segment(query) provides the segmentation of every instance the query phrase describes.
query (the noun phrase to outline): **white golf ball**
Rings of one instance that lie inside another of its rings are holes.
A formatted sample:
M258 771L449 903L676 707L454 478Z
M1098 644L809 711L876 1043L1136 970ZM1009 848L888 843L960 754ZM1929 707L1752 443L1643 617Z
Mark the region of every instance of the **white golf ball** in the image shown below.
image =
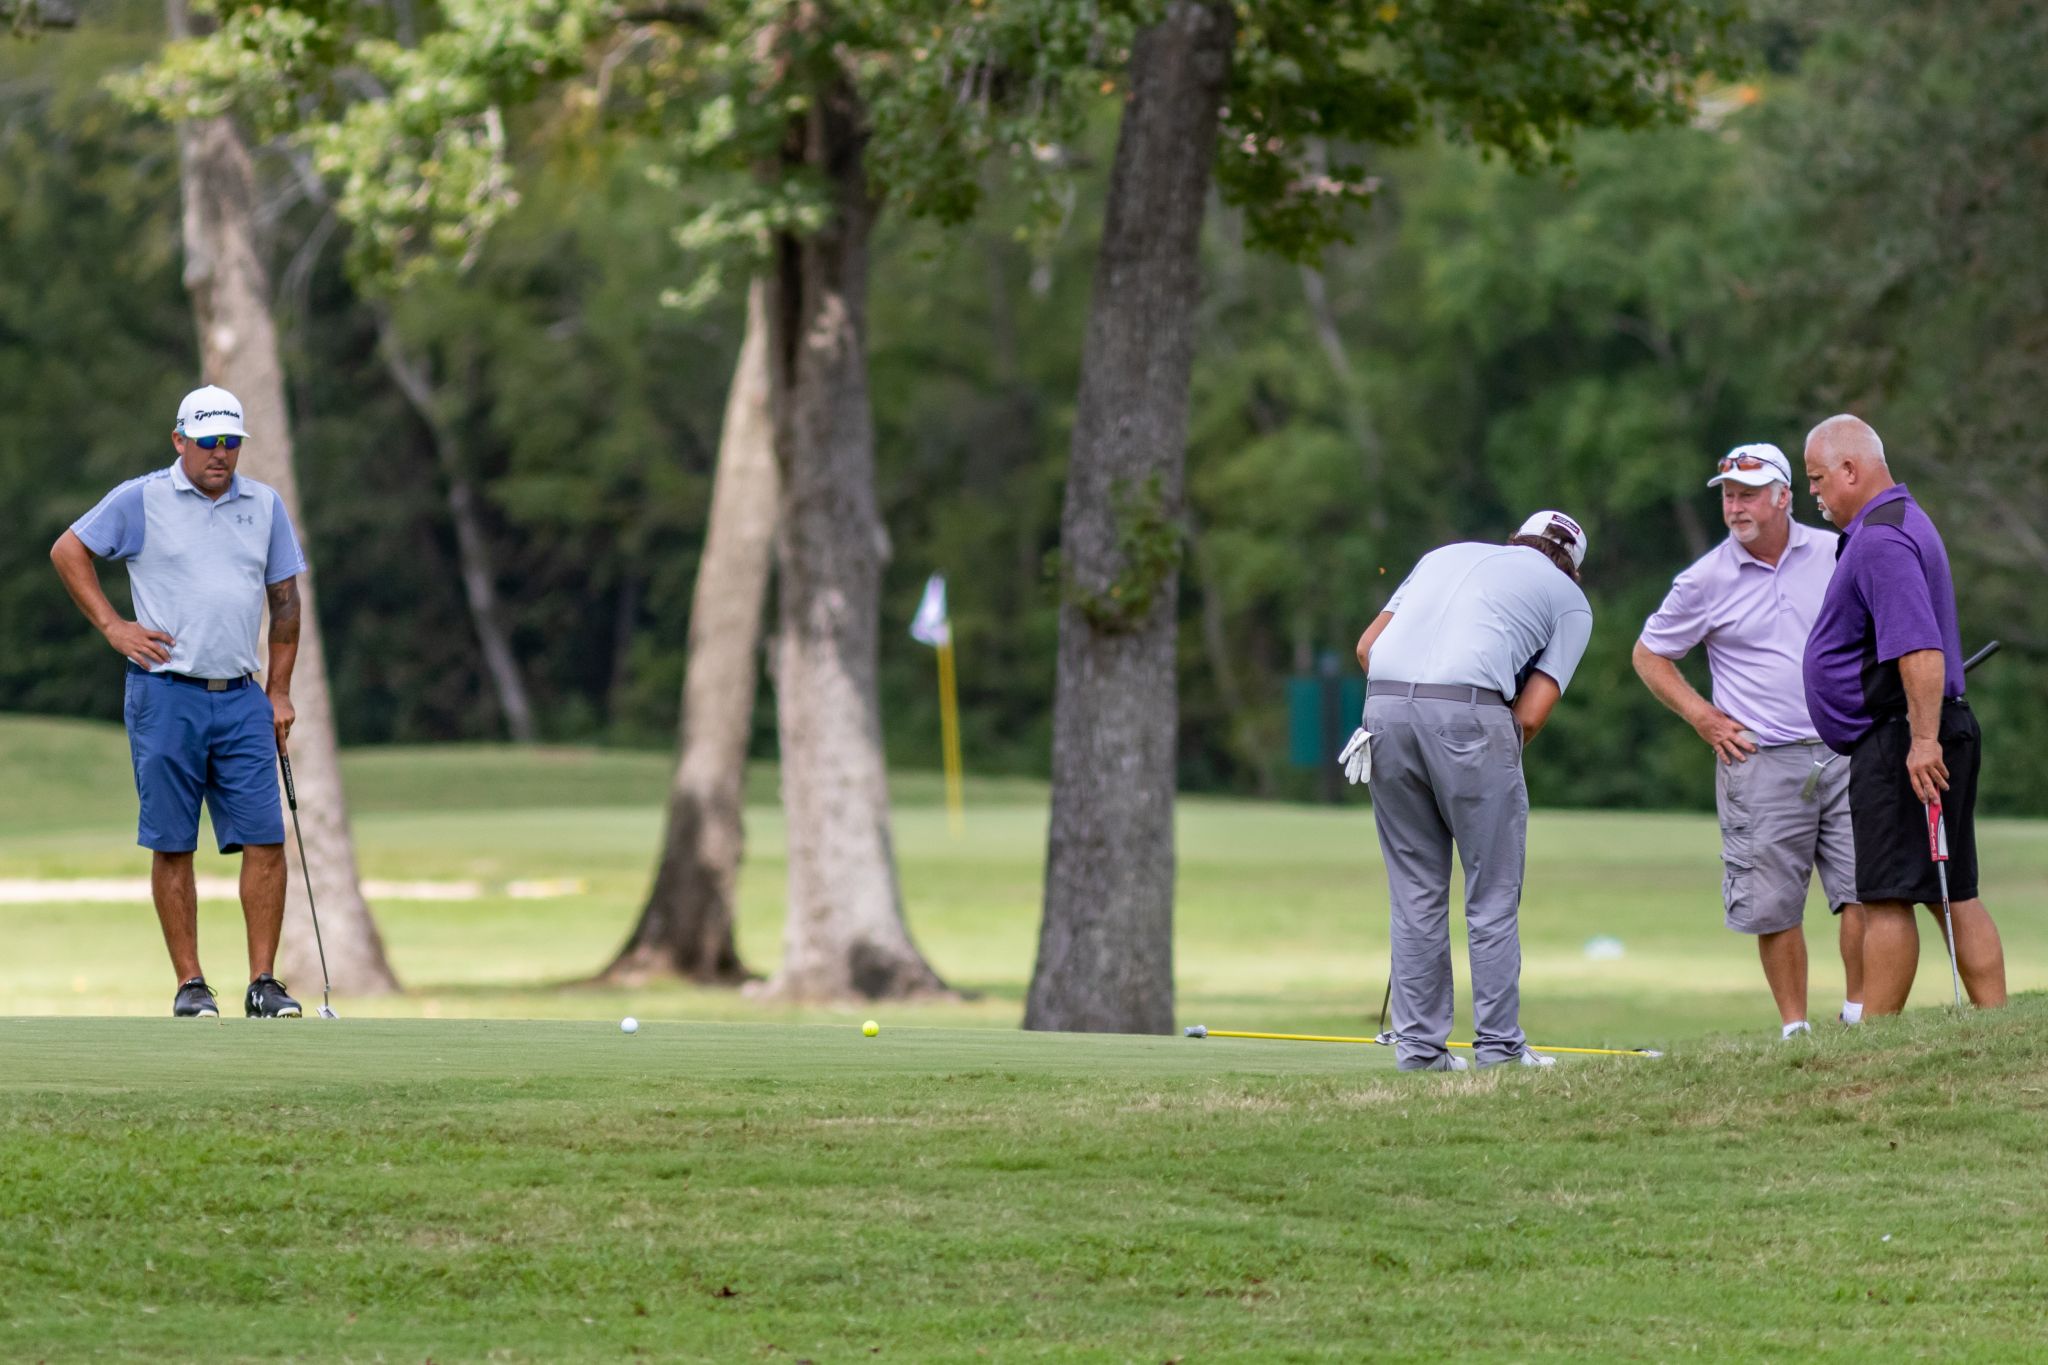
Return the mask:
M630 1034L636 1033L640 1025L636 1018L629 1016L621 1020L620 1028L623 1033Z

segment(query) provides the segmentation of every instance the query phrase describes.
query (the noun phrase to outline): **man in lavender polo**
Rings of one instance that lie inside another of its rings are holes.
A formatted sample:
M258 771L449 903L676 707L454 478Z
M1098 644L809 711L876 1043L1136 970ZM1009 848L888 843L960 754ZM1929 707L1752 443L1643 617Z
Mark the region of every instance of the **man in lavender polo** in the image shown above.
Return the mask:
M1803 670L1805 698L1822 740L1847 757L1856 853L1856 882L1868 916L1863 949L1865 1005L1870 1016L1902 1011L1916 974L1920 944L1912 907L1917 901L1938 916L1941 889L1929 848L1927 803L1941 802L1949 841L1948 880L1958 972L1976 1006L2005 1004L2005 974L2000 934L1979 897L1974 814L1982 734L1966 701L1960 631L1948 558L1939 533L1904 485L1893 482L1878 433L1853 415L1837 415L1816 426L1805 443L1805 474L1825 516L1843 529L1836 571L1806 647Z
M1863 912L1856 895L1847 763L1823 747L1804 703L1800 669L1806 641L1834 571L1833 537L1798 523L1791 515L1791 466L1775 444L1740 445L1723 458L1708 487L1718 487L1729 537L1677 576L1663 603L1647 622L1632 655L1635 669L1655 696L1696 730L1717 756L1716 793L1722 838L1725 921L1730 930L1756 936L1763 971L1779 1011L1783 1038L1808 1032L1808 957L1802 924L1809 883L1816 867L1828 902L1840 918L1839 941L1846 981L1842 1020L1853 1024L1861 1018ZM1680 673L1676 661L1703 643L1711 672L1713 700L1704 699Z

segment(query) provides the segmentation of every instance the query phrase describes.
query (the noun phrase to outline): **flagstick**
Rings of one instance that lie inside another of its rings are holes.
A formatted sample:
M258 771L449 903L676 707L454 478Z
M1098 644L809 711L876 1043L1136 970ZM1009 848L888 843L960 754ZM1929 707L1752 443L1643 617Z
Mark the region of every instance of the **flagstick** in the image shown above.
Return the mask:
M962 768L958 730L957 697L953 647L949 637L936 648L939 671L942 735L949 830L953 838L960 838L964 828Z

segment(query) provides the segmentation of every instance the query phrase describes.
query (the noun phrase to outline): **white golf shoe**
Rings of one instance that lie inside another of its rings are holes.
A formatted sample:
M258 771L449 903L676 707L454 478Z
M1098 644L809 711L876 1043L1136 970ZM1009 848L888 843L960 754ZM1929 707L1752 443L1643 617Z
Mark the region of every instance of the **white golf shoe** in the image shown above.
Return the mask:
M1482 1068L1489 1068L1494 1066L1518 1064L1525 1067L1550 1067L1556 1065L1556 1058L1525 1047L1515 1057L1493 1062L1481 1063Z

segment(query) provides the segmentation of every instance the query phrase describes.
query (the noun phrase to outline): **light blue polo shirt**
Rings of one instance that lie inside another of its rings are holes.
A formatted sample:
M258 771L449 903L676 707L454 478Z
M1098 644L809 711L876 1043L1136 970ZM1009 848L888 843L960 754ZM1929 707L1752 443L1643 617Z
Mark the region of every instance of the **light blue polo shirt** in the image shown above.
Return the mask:
M120 485L69 528L94 555L126 562L138 623L174 638L169 662L155 669L206 678L236 678L259 672L263 666L259 638L266 587L302 573L308 567L280 495L270 486L237 474L219 500L208 499L175 463Z
M1533 547L1461 542L1439 548L1422 558L1383 609L1394 617L1370 650L1370 675L1373 680L1488 688L1511 700L1518 694L1518 674L1531 663L1556 681L1561 692L1568 689L1590 639L1593 616L1583 590Z

